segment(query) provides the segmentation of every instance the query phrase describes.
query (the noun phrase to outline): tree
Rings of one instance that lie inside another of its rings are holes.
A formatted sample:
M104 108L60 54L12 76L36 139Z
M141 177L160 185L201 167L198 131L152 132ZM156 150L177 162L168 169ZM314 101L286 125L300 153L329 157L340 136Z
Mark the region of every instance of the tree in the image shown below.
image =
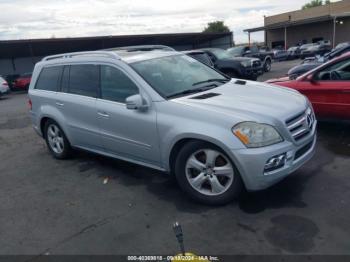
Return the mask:
M223 21L213 21L215 22L210 22L208 23L206 28L203 31L203 33L219 33L230 32L230 29L225 25Z
M320 0L313 0L303 6L302 7L303 10L308 9L314 7L321 6L325 4L330 4L330 0L324 0L326 1Z

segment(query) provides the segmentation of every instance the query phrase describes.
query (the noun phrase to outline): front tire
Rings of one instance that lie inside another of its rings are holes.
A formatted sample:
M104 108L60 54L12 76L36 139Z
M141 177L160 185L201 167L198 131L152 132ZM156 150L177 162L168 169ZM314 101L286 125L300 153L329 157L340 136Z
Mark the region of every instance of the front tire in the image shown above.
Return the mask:
M69 157L71 153L71 148L69 142L60 126L54 121L50 119L45 123L45 137L46 143L49 149L49 150L54 157L58 159L65 159Z
M220 148L208 143L200 141L194 141L188 143L180 150L176 160L175 169L176 178L181 188L193 199L204 204L215 205L221 205L226 204L238 196L242 190L243 184L237 169L229 158Z

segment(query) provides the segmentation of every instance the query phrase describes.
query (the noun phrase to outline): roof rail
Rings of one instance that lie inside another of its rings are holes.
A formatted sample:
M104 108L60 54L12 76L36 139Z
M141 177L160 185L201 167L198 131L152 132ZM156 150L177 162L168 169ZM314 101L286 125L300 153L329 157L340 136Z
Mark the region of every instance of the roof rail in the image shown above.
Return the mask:
M55 59L66 58L71 58L77 56L95 56L95 55L99 56L103 56L116 59L120 59L120 56L115 53L116 52L106 51L87 51L83 52L78 52L59 54L55 55L47 56L42 59L42 61L46 61Z

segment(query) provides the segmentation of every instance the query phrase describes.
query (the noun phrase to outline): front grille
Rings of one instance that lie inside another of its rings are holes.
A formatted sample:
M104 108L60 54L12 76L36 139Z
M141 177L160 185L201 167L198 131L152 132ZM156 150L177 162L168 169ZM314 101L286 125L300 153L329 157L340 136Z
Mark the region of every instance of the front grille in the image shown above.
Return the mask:
M313 141L309 143L300 149L295 153L294 160L296 160L303 156L305 153L309 151L313 144Z
M260 60L256 60L252 62L252 67L260 67L261 65L261 61Z
M295 141L298 141L304 138L310 134L311 131L312 133L313 126L315 122L315 117L313 113L311 108L308 108L305 112L298 114L286 121L286 124L288 129L291 134L291 135Z

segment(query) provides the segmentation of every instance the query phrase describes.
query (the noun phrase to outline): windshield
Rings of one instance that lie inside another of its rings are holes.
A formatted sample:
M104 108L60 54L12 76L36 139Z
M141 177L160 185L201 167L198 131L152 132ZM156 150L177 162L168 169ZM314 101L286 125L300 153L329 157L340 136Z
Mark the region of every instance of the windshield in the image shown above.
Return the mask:
M168 98L184 92L199 90L197 91L203 90L204 87L211 88L221 85L224 81L228 81L227 78L211 68L186 55L178 55L174 56L169 56L148 60L138 62L131 64L135 71L140 75L162 96ZM211 84L209 80L215 80Z
M241 56L244 50L244 48L242 45L241 47L237 47L231 48L227 50L228 53L234 56Z
M219 59L231 59L232 57L232 53L231 55L228 51L221 49L211 49L210 51Z

